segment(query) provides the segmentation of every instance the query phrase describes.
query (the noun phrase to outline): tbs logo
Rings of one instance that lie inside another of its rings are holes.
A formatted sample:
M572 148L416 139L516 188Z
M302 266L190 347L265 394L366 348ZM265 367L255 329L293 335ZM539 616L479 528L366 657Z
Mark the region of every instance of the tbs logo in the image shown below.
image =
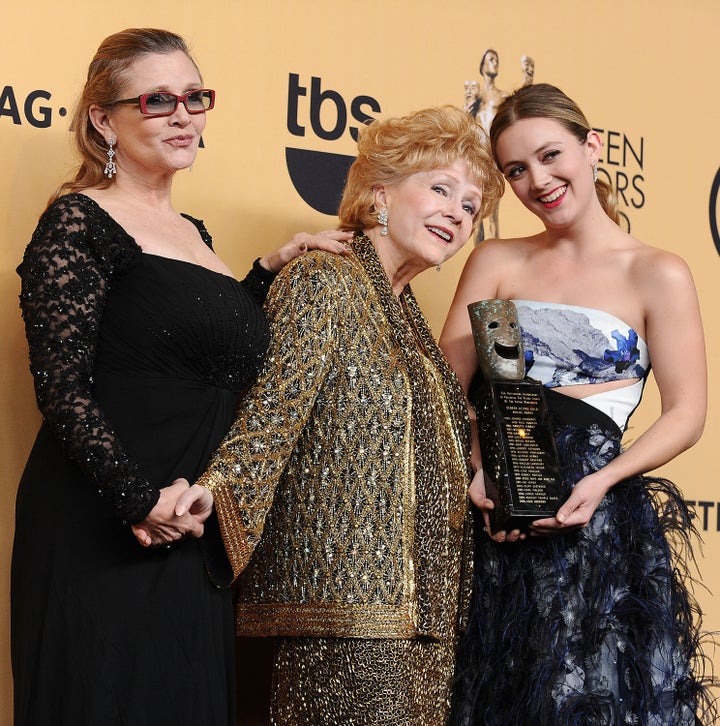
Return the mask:
M306 135L307 120L314 135L322 140L333 141L340 139L346 131L357 142L359 127L352 123L365 124L373 120L367 111L379 113L381 109L378 100L366 95L355 96L348 106L340 93L330 89L323 90L320 77L311 77L308 99L308 87L301 85L299 74L290 74L288 87L287 128L292 135L302 137ZM303 200L315 210L328 215L336 215L348 170L354 160L353 156L288 147L286 149L286 164L292 183Z

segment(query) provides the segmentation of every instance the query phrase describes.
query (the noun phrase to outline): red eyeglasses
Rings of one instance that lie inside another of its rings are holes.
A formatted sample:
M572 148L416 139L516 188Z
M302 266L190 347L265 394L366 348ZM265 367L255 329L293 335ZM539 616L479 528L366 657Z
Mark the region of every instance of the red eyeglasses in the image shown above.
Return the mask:
M170 116L176 111L178 104L182 102L189 114L197 114L206 112L214 107L215 99L215 91L208 89L201 89L188 92L182 95L178 95L166 92L157 92L142 94L135 98L115 101L112 105L117 104L138 104L142 114L150 116Z

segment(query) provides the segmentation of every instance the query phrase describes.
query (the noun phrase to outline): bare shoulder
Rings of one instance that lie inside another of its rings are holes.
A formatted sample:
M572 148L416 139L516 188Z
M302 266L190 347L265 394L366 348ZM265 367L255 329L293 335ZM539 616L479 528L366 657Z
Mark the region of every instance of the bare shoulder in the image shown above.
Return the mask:
M638 242L632 251L631 264L631 274L637 284L662 287L655 287L655 293L660 289L674 288L678 286L693 285L691 271L686 261L678 254L643 243Z
M537 247L538 243L538 237L524 237L520 238L508 238L504 239L496 238L486 240L477 245L468 256L468 264L473 265L478 263L509 264L522 262L528 258Z
M504 280L514 280L519 276L531 254L531 238L518 238L516 239L488 239L477 245L469 254L461 275L453 304L464 308L468 300L487 299L503 296L502 288Z
M697 292L691 271L686 261L678 254L656 247L640 243L632 253L629 272L633 292L642 308L646 323L648 336L670 321L678 322L678 316L687 320L696 318L699 304Z

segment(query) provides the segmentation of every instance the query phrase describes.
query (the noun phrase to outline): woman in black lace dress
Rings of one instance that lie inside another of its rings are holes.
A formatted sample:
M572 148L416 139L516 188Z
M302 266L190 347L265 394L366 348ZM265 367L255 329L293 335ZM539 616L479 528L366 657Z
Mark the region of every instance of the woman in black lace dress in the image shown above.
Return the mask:
M298 235L274 254L259 260L241 283L215 255L203 222L175 211L170 201L173 173L192 164L215 92L206 89L182 38L166 31L143 29L123 31L104 40L93 61L73 125L82 162L74 180L62 186L42 216L19 268L22 281L21 301L38 404L44 419L19 487L12 571L12 659L15 684L15 723L108 726L115 724L234 725L233 631L229 568L213 520L193 511L177 515L174 504L187 485L172 482L180 476L195 479L229 428L241 390L254 378L269 338L261 305L275 271L309 246L339 251L347 234Z

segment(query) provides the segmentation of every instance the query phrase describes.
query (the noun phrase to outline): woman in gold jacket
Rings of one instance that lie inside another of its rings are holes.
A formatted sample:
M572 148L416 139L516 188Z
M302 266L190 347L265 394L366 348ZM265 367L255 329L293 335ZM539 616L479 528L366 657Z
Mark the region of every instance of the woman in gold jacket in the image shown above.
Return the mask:
M272 721L278 724L442 724L447 720L457 637L464 622L471 567L471 545L466 492L469 479L469 438L465 398L407 284L418 272L441 265L467 242L476 223L492 209L502 193L502 182L473 120L458 108L444 107L374 122L362 133L339 211L341 228L355 231L349 256L310 251L282 270L265 302L272 335L264 369L240 406L236 422L204 474L180 503L202 520L214 505L234 572L241 575L237 619L238 634L281 637L275 663Z

